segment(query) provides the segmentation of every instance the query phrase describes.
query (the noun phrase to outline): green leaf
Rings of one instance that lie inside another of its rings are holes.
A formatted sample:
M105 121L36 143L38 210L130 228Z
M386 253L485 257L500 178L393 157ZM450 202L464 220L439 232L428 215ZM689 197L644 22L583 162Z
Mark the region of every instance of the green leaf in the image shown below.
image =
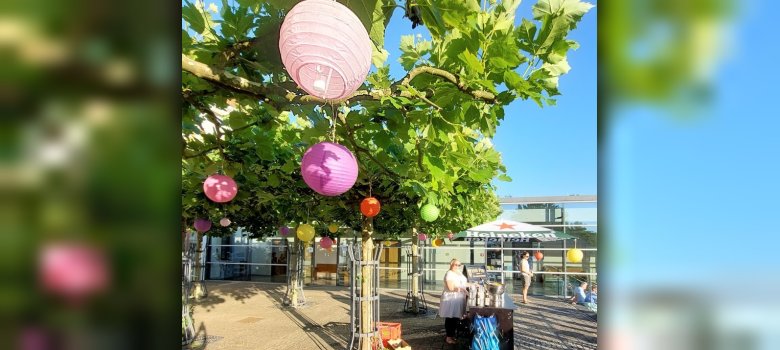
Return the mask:
M512 178L505 174L500 174L497 178L498 180L506 182L511 182L512 180Z
M467 51L463 51L457 56L461 61L466 64L467 68L471 70L480 74L484 72L484 68L483 68L482 64L475 55Z
M566 24L570 25L572 30L576 25L576 23L580 21L583 15L595 6L586 2L582 2L578 0L541 0L532 6L532 11L534 18L538 20L542 19L546 16L560 17L564 20Z
M534 23L523 18L521 25L517 28L515 32L519 42L519 48L527 52L531 53L535 52L534 45L535 37L537 29Z
M489 168L485 167L478 169L475 171L470 172L468 175L471 179L480 183L485 183L489 182L493 175L493 170Z
M205 31L205 22L201 10L196 7L192 2L186 1L184 6L182 6L182 18L189 24L191 29L200 34Z
M269 186L273 187L277 187L280 185L280 181L278 177L274 174L269 174L266 176L266 180Z
M395 2L392 0L378 0L374 5L371 18L371 22L369 32L369 36L373 44L372 51L372 62L375 67L381 67L387 59L389 52L384 49L384 45L385 31L393 13Z

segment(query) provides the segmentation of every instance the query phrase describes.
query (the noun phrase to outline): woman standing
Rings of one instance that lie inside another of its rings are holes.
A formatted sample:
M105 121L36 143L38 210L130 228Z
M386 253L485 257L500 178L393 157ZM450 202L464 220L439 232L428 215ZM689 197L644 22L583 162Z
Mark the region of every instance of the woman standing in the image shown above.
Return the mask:
M519 256L521 257L520 266L522 287L522 303L526 304L528 303L527 294L529 288L532 280L533 273L530 269L529 262L528 263L529 253L525 251Z
M450 263L450 269L445 273L444 280L444 289L442 293L439 312L439 316L445 318L445 325L446 335L445 342L449 344L455 344L456 342L454 338L457 327L465 312L467 279L461 272L461 268L462 264L456 259L452 259Z

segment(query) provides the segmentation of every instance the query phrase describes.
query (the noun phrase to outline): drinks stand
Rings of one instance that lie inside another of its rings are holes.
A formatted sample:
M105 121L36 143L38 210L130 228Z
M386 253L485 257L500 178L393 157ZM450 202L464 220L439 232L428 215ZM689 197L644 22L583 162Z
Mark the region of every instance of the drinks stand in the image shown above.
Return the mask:
M513 315L516 307L510 295L505 293L505 286L497 281L491 281L488 277L486 265L464 265L464 274L471 285L468 291L466 311L464 321L468 333L467 335L470 339L474 336L471 325L475 322L477 316L485 317L496 316L497 328L499 335L498 341L500 350L509 350L513 349L514 340L513 329Z

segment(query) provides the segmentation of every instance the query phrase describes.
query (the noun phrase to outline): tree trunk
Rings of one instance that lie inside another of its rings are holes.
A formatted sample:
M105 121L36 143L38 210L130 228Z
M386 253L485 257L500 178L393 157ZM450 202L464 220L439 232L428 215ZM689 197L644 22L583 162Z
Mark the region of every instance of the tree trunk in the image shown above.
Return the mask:
M195 257L196 268L195 269L195 281L193 291L193 295L196 300L200 299L207 296L207 293L204 287L203 283L204 283L201 277L202 266L201 262L202 250L202 245L203 233L198 231L196 236L197 238L197 245Z
M419 241L417 232L417 228L412 228L412 243L411 248L412 262L411 267L412 265L412 278L411 282L412 290L412 313L419 313L418 302L418 296L420 292L419 278L419 274L418 272L420 268L418 259Z
M302 243L296 233L291 249L289 249L288 256L290 268L288 272L290 275L290 284L288 287L290 291L289 302L294 307L298 306L299 302L298 288L297 287L300 282L300 275L298 272L301 267L298 266L299 262L299 254L302 254L302 250L300 247Z
M372 237L373 231L373 219L369 217L363 221L362 234L362 257L363 261L370 261L373 257L373 241ZM360 316L361 314L360 333L367 333L374 330L372 301L363 298L360 303ZM361 290L360 297L365 298L372 296L373 282L372 265L363 265L361 268ZM372 350L372 341L365 341L361 343L361 350Z

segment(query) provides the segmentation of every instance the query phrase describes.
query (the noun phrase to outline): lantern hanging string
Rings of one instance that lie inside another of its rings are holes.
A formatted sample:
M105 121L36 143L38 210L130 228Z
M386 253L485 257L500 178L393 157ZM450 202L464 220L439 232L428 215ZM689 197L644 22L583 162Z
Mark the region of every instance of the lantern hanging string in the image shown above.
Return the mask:
M332 121L331 140L331 142L336 143L336 130L337 116L335 106L331 101L331 107L332 113L331 117Z

